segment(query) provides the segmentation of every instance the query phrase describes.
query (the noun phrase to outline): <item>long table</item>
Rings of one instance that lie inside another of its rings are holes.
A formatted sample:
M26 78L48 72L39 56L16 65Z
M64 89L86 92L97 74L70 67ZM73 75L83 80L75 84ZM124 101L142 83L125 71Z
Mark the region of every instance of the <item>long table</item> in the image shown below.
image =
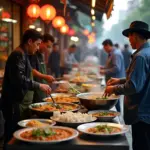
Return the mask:
M61 149L68 150L129 150L129 145L126 136L126 134L107 138L87 135L80 133L78 137L70 141L56 144L34 144L22 142L14 138L11 139L7 145L7 150L51 150L63 150ZM118 118L113 121L114 122L119 122L119 118Z

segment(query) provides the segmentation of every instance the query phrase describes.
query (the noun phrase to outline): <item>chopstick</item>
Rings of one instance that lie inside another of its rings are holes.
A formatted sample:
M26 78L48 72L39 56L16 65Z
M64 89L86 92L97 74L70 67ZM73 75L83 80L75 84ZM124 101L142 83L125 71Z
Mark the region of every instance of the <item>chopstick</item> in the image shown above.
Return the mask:
M73 89L80 94L81 92L76 89L68 82L69 86Z

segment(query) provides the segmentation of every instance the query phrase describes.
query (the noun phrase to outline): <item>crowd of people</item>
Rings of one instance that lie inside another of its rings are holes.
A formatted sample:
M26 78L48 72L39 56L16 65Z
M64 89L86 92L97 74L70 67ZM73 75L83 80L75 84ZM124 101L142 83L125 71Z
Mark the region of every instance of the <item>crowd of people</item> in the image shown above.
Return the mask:
M5 121L5 138L4 145L10 140L14 132L17 128L17 122L23 119L26 119L30 117L30 113L28 106L34 102L38 102L51 93L51 89L48 83L52 83L57 78L61 76L65 73L69 73L73 67L77 67L78 63L75 58L74 53L77 49L76 45L70 45L68 49L64 50L59 50L59 44L55 42L54 37L48 34L42 35L37 31L33 29L28 29L23 35L21 43L9 56L6 64L4 78L2 88L2 96L0 102L0 110L2 110ZM120 95L125 95L124 112L124 117L125 123L132 126L133 150L150 149L150 100L149 102L150 93L150 45L147 40L150 38L150 32L146 23L139 21L135 21L131 23L130 28L123 31L123 35L129 38L132 49L137 49L132 55L128 45L125 45L123 51L121 51L118 44L114 44L110 39L106 39L102 44L104 49L108 55L105 65L100 67L100 74L105 75L106 79L106 85L105 96L113 94ZM116 104L117 111L120 111L120 105L118 100L117 106ZM47 52L50 47L52 49L51 53Z

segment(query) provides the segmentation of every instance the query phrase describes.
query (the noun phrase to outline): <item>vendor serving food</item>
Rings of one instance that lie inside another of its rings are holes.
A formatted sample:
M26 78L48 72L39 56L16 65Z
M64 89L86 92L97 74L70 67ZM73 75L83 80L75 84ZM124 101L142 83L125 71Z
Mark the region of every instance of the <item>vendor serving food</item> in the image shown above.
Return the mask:
M44 92L50 95L51 89L47 84L42 84L38 82L33 81L32 76L33 78L33 72L28 59L28 54L33 55L39 48L39 46L41 42L42 37L40 33L35 30L31 29L30 29L25 32L23 36L21 45L17 49L12 52L8 59L6 63L4 78L2 88L2 100L0 104L1 108L2 109L5 121L5 144L10 140L14 131L16 130L17 126L17 122L22 119L26 119L28 116L28 106L32 103L33 97L33 90L35 90L39 89Z

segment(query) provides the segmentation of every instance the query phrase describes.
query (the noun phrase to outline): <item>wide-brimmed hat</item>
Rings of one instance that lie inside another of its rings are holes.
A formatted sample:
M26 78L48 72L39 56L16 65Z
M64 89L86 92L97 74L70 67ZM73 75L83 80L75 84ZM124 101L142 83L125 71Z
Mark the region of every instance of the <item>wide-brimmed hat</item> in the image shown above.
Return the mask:
M135 21L131 23L129 28L123 31L122 34L127 37L128 37L129 33L133 33L134 32L139 33L146 37L146 38L150 38L150 33L148 24L144 22L140 21Z

